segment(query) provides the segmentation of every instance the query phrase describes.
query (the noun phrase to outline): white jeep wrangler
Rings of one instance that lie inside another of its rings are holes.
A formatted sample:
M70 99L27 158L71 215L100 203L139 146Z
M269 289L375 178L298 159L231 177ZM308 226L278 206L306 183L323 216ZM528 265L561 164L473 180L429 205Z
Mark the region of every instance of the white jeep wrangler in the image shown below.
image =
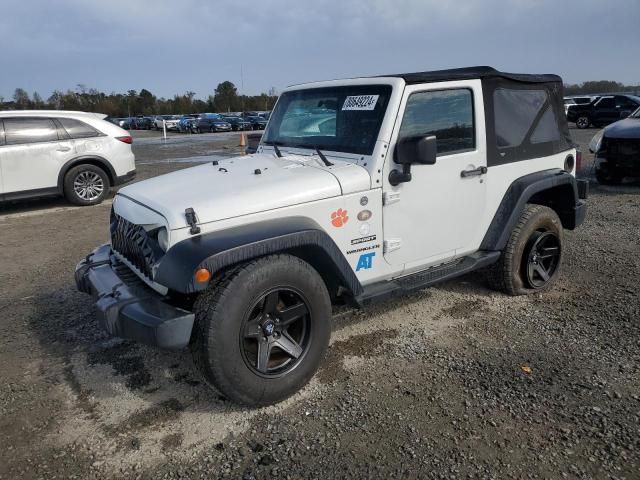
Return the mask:
M514 296L548 289L558 275L563 249L563 229L575 229L585 218L588 183L574 179L576 153L563 110L562 80L554 75L505 74L488 67L471 68L323 82L290 87L281 94L256 154L203 165L150 179L121 189L114 200L110 222L111 242L94 250L76 267L77 288L96 297L99 321L109 334L167 348L190 348L205 378L229 399L247 405L266 405L282 400L304 386L315 373L329 344L332 304L346 302L356 306L417 290L486 266L492 286Z

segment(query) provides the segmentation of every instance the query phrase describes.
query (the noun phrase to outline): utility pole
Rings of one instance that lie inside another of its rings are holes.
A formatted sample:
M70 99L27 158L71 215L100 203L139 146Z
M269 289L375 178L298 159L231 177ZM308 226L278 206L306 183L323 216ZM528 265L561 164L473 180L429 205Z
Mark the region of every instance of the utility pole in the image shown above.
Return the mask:
M244 88L243 71L243 67L241 63L240 67L241 85L241 105L243 113L245 111L244 96Z

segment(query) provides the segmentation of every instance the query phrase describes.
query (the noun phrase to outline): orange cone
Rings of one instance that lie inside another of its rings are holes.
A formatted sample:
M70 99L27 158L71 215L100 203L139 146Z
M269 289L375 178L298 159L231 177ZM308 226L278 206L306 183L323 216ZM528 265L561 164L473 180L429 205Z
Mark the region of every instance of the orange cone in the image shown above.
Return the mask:
M239 147L246 147L246 138L244 132L241 132Z

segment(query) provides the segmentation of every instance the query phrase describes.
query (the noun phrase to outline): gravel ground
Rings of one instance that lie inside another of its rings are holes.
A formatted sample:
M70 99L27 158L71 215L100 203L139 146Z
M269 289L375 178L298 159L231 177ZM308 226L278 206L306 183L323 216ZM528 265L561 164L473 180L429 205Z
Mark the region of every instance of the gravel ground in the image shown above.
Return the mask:
M99 330L88 297L75 291L72 274L76 261L105 239L109 205L74 209L61 202L32 202L5 207L0 216L0 376L1 478L292 478L549 478L638 479L640 470L640 370L639 363L640 186L631 182L621 187L592 187L587 221L581 229L567 233L562 277L552 292L514 299L487 290L482 274L475 274L363 311L335 310L334 333L325 365L307 388L283 404L258 410L239 409L205 387L186 352L168 353L108 337ZM196 148L190 143L169 147L174 158L233 152L235 138L208 140L202 135ZM151 162L140 166L140 179L190 165L186 163L151 163L160 147L151 140L136 146L138 158ZM583 147L595 131L571 131ZM582 175L589 174L591 157L586 155Z

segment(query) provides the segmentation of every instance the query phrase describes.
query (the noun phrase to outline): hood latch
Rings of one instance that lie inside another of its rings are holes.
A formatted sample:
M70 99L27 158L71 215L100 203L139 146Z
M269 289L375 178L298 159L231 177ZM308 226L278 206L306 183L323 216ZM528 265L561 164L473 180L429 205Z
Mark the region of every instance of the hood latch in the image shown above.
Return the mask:
M193 208L189 207L189 208L185 209L185 217L187 222L190 226L190 232L192 235L199 234L201 230L197 225L198 221L198 217Z

